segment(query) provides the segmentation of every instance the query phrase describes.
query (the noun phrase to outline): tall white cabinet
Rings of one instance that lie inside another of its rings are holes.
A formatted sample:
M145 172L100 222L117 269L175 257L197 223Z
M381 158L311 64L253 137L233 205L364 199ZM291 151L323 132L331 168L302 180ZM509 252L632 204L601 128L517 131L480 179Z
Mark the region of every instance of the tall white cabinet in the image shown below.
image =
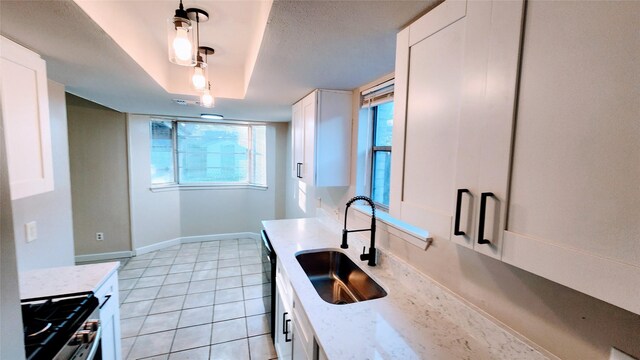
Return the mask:
M435 239L450 239L493 257L500 257L502 234L499 230L505 220L514 107L523 6L523 1L446 1L398 34L396 66L396 99L393 147L405 151L393 151L390 210L392 215L408 222L427 229Z
M2 119L5 132L11 199L18 199L50 191L54 188L52 156L46 69L45 61L37 54L5 38L0 36L0 71L1 75Z
M318 187L331 186L348 186L350 181L351 121L352 107L352 92L348 91L324 90L316 90L292 106L292 172L294 177L309 185Z

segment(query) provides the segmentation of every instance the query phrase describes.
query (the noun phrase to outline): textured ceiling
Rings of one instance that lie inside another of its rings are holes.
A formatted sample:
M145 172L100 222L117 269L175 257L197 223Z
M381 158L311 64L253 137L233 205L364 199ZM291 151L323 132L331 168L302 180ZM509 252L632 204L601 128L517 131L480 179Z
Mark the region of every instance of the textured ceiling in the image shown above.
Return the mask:
M342 89L353 89L393 71L395 58L395 35L403 27L441 1L273 1L263 39L244 99L216 99L216 107L212 109L172 104L171 99L178 97L195 101L195 96L176 96L168 93L73 1L13 1L1 0L0 5L0 33L5 36L41 54L47 62L48 74L50 78L65 85L69 92L120 111L138 113L178 116L197 116L204 111L223 114L227 119L277 121L288 121L290 117L290 105L315 88Z

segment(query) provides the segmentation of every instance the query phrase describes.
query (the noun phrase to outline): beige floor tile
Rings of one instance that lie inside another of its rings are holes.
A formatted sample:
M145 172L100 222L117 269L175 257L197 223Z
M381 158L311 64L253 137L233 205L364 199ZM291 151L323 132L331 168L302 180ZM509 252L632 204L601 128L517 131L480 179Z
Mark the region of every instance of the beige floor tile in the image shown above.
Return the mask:
M198 262L195 264L194 271L208 270L217 269L218 265L218 261L206 261L202 262Z
M249 275L244 275L242 276L242 280L243 286L255 285L265 283L266 283L270 280L263 274L253 274Z
M169 360L208 360L209 358L210 346L205 346L201 347L172 353L169 355Z
M182 295L186 294L189 287L189 283L179 283L176 284L163 285L159 291L157 297L169 297Z
M177 256L178 251L172 250L161 250L160 252L159 250L154 258L154 259L165 258L175 258L176 254Z
M189 285L188 293L191 294L205 292L213 291L216 287L216 280L204 280L202 281L192 281Z
M207 280L216 279L217 277L217 270L213 269L209 270L197 271L192 272L191 281L196 281Z
M215 300L215 304L220 304L224 303L235 302L244 300L243 293L243 288L239 287L234 288L219 290L216 293Z
M234 341L213 345L211 346L210 359L213 360L249 360L249 347L247 339L242 339Z
M232 267L227 267L218 269L218 273L217 277L220 278L238 276L242 275L241 271L241 267L239 266L230 266Z
M141 316L143 317L137 317L125 319L121 319L120 323L121 331L121 338L128 338L137 336L146 318L147 317Z
M150 262L149 266L151 267L162 266L172 265L173 263L174 258L172 257L166 257L164 258L160 258L154 259Z
M241 265L261 264L262 263L262 259L261 258L256 256L251 256L253 257L241 257L240 260Z
M183 306L184 309L196 307L208 306L214 304L215 294L213 290L208 292L189 294L187 295Z
M228 320L245 316L244 302L240 301L239 302L229 303L224 304L214 305L214 322Z
M218 258L219 260L234 259L239 259L239 251L237 250L221 250L219 253Z
M236 258L232 259L220 259L218 262L218 267L219 269L224 267L235 266L240 266L240 260L239 258Z
M171 312L151 315L147 316L140 330L140 334L146 334L176 329L180 315L180 311L174 311L176 312Z
M193 271L195 263L195 261L192 263L184 263L180 264L172 265L169 271L169 273L174 273L189 272Z
M144 273L145 269L135 269L133 270L125 270L119 271L118 276L119 279L134 279L139 277Z
M135 288L144 288L149 287L158 286L162 285L164 281L166 276L164 275L158 275L160 276L155 276L143 277L139 278L136 284L135 283Z
M148 267L151 261L152 260L130 260L123 268L123 270L130 270L144 268Z
M179 328L211 323L213 318L213 306L204 306L206 307L201 307L182 310L180 318L178 325Z
M218 277L217 282L216 290L220 290L237 287L241 287L242 285L242 280L241 276L236 276L234 277L219 278Z
M155 299L161 287L157 286L158 287L152 287L140 289L134 289L130 291L126 298L124 302L133 302L145 300Z
M242 271L242 275L245 275L262 273L263 269L261 264L252 264L250 265L242 265L241 267Z
M245 300L259 298L270 295L270 285L267 284L267 286L261 284L259 285L255 285L247 286L243 287L244 297Z
M139 336L136 340L127 359L138 359L146 357L169 353L173 339L175 334L175 330L146 335Z
M156 267L150 267L145 270L142 276L153 276L164 275L168 274L170 267L171 266L158 266Z
M270 310L265 307L265 301L269 301L271 297L269 297L254 299L246 300L244 301L246 314L248 316L263 314Z
M118 283L119 287L119 290L131 290L134 286L138 279L139 278L134 278L132 279L119 279Z
M141 301L128 303L125 303L120 306L120 318L125 319L134 317L145 316L148 314L154 300L145 300Z
M164 285L172 284L189 282L191 277L191 273L189 272L183 272L185 273L180 273L170 274L166 276L164 283Z
M182 309L183 304L185 300L185 294L180 296L169 297L163 298L159 298L153 301L153 303L149 311L149 314L155 314L176 311Z
M132 338L125 338L121 340L121 358L123 359L127 359L127 357L136 339L135 337L130 337Z
M210 344L211 330L211 324L201 325L177 329L171 350L173 352L194 348L208 345Z
M176 257L173 263L174 265L177 264L182 264L195 263L197 258L197 252L196 254L192 254L179 256Z
M201 250L204 248L216 247L220 247L220 242L218 241L205 241L201 242Z
M218 322L213 323L211 338L211 344L215 344L245 338L247 337L247 325L244 317L236 319Z
M250 355L251 359L271 359L277 357L273 344L269 335L260 335L262 336L250 337L249 339Z
M253 336L266 334L270 334L270 313L258 315L246 317L248 336Z

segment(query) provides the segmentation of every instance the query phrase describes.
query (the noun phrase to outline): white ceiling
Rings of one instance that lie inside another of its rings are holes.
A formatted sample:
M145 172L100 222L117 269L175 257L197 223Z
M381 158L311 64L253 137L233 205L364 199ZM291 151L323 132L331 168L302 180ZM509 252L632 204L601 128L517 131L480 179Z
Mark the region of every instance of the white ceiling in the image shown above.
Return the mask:
M169 63L166 53L166 20L177 6L178 1L101 1L89 0L65 1L1 0L0 5L0 33L41 54L47 62L48 77L65 85L68 92L123 112L178 116L198 116L204 112L221 113L228 119L274 121L289 121L290 105L315 88L342 89L350 90L393 71L395 58L395 33L443 0L410 1L274 1L272 5L267 1L195 1L183 0L185 7L198 7L210 12L212 20L201 25L201 45L214 47L217 53L210 57L212 85L217 96L215 109L207 109L196 106L180 106L171 101L175 98L194 100L198 98L188 88L188 69Z

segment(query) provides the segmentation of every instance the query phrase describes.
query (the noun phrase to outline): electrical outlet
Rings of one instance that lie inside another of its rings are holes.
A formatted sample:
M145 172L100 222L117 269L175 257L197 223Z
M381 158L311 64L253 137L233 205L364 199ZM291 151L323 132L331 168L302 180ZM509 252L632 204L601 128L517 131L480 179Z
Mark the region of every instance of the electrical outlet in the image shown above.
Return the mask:
M37 239L37 224L34 220L25 224L26 242L31 242Z
M104 233L100 232L97 232L96 235L96 239L97 241L101 241L104 240Z

